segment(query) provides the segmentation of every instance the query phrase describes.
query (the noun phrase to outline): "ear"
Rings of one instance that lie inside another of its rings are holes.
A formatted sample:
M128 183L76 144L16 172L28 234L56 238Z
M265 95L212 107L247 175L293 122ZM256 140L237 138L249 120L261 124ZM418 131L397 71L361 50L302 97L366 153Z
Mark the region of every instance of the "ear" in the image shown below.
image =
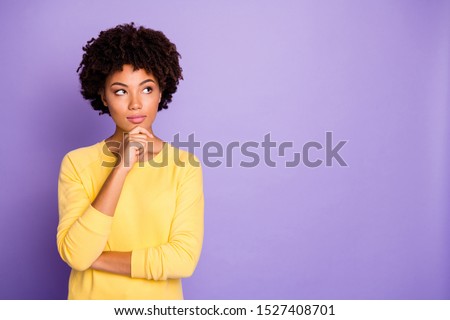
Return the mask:
M105 97L104 90L103 88L99 90L98 93L100 96L103 103L106 108L108 105L106 98Z
M162 91L160 94L159 101L160 104L162 96Z

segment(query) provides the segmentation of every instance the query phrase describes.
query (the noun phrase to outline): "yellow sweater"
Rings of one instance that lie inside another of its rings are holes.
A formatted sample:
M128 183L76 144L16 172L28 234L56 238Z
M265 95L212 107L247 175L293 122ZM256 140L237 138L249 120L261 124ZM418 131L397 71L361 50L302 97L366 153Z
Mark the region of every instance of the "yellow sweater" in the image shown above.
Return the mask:
M105 140L90 146L74 150L65 155L61 164L58 186L59 222L57 233L57 245L60 256L72 269L70 276L68 299L183 299L181 279L192 275L199 259L203 241L204 221L204 201L202 181L202 171L197 157L166 142L162 151L155 156L152 162L135 163L126 178L114 216L110 217L96 210L91 204L111 171L114 158L106 146ZM90 266L103 251L131 251L131 277L93 270Z

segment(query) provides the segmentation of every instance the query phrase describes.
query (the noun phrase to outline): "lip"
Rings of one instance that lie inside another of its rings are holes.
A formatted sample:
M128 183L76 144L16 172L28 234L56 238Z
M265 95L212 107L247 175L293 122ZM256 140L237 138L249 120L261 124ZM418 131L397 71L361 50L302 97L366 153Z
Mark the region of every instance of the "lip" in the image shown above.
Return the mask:
M135 115L133 116L126 117L128 118L126 119L134 124L138 124L144 121L146 117L145 115Z

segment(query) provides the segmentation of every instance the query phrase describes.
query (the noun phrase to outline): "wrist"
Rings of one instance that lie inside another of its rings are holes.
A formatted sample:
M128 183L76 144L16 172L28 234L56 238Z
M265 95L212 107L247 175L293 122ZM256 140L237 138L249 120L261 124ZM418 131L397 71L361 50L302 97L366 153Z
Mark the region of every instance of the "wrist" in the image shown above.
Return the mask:
M100 268L102 256L103 256L103 253L92 263L91 268L94 269L98 270Z
M133 165L129 163L125 163L122 161L119 162L118 161L115 167L114 166L113 172L118 175L127 175L130 170L132 169Z

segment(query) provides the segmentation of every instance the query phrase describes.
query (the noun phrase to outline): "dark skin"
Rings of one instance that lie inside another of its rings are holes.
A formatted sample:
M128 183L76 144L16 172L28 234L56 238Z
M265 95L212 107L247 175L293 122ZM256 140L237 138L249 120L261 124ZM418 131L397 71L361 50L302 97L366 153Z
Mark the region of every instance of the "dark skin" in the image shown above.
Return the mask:
M103 185L92 205L96 209L106 215L113 216L127 175L135 163L139 161L146 161L161 151L164 142L153 134L152 125L156 117L161 96L161 91L157 79L151 74L142 69L134 70L131 65L124 65L122 71L115 72L107 77L104 88L100 92L103 103L108 108L116 127L114 134L107 138L106 142L118 142L122 146L117 150L110 150L119 154L118 161ZM131 276L131 252L116 252L112 251L102 253L92 265L92 269L124 275Z

